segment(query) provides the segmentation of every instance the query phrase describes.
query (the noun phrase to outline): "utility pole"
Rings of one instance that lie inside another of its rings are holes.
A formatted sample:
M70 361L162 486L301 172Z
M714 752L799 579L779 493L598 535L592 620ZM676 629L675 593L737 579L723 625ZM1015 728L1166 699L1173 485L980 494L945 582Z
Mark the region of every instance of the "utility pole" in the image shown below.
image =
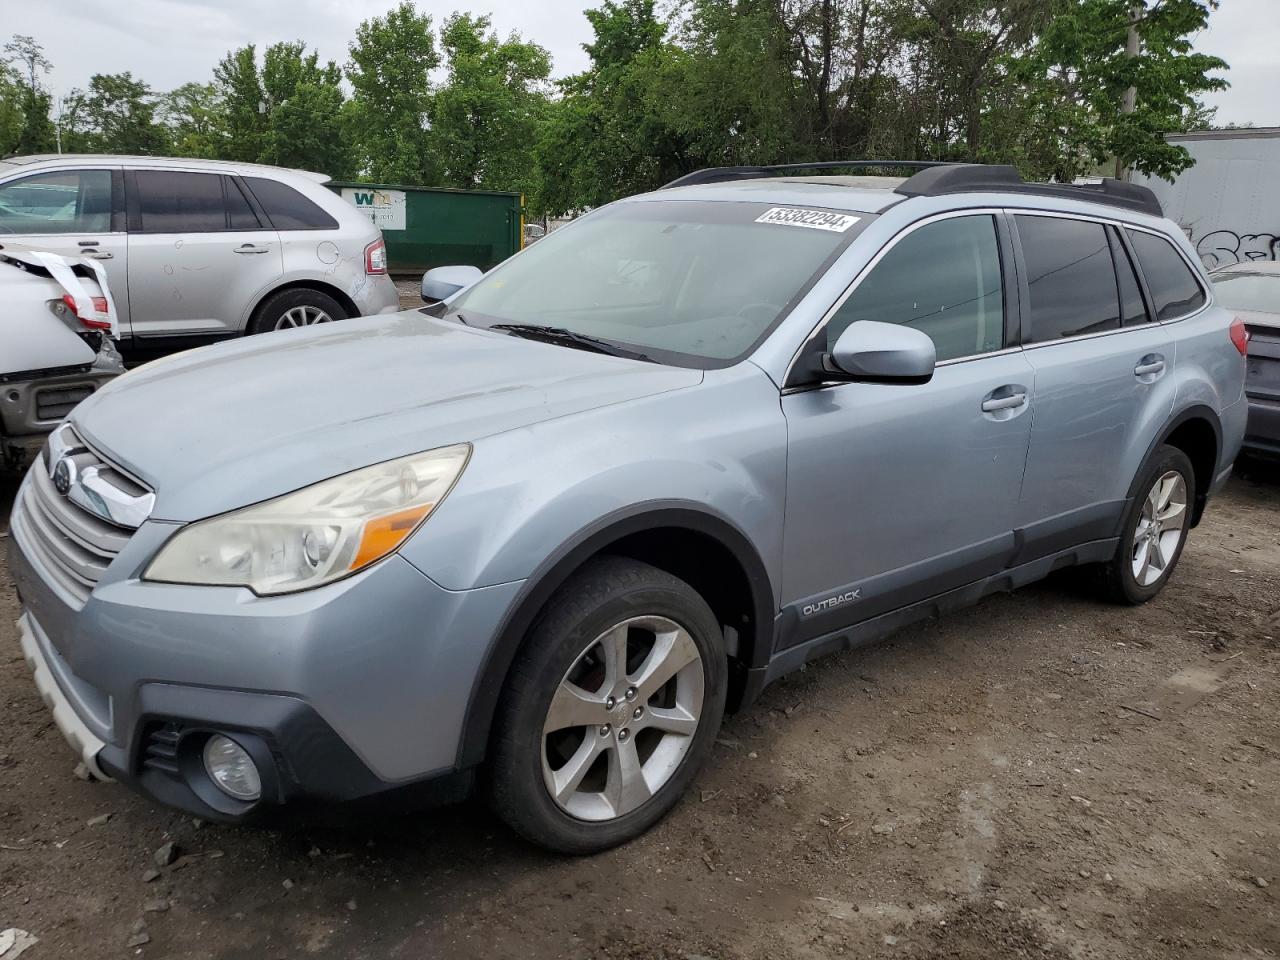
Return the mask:
M1135 59L1140 51L1140 38L1137 26L1145 11L1143 3L1139 0L1135 0L1129 7L1128 28L1125 49L1125 60ZM1134 113L1136 108L1137 85L1130 85L1123 94L1120 111L1122 116ZM1129 172L1123 156L1116 156L1115 178L1119 180L1129 180Z

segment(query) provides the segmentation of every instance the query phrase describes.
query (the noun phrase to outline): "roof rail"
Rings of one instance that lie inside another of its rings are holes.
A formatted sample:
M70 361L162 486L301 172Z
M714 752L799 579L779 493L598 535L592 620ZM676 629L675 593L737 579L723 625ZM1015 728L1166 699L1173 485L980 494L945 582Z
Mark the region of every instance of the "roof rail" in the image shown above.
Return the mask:
M950 164L946 166L922 170L897 187L895 192L908 197L931 196L976 192L997 192L1056 197L1111 205L1159 217L1165 214L1153 191L1144 186L1107 178L1096 184L1054 184L1023 181L1015 167L1008 165Z
M858 160L854 161L826 161L757 166L733 166L701 169L682 176L666 184L662 189L686 186L766 177L782 173L831 170L894 168L921 171L936 167L954 165L947 162L939 161Z

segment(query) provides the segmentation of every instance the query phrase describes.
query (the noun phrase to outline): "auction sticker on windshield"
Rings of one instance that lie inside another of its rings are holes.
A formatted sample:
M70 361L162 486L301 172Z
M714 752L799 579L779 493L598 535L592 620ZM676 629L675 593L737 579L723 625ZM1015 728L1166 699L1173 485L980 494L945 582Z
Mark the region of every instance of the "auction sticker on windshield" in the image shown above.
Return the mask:
M844 232L860 219L856 216L831 213L826 211L781 207L774 207L756 218L756 222L788 225L835 232Z

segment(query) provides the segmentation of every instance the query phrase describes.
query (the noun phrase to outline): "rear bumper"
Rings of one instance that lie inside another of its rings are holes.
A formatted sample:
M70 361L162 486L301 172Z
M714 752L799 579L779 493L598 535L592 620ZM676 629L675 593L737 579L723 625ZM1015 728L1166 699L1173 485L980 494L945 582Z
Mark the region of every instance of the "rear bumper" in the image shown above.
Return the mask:
M125 371L118 354L113 348L109 354L104 351L97 362L86 370L5 382L0 387L0 460L20 464L30 459L32 454L40 448L46 435L64 419L78 400L83 399Z
M1248 397L1248 420L1244 442L1245 448L1255 452L1280 455L1280 400L1260 397L1252 395Z
M369 316L399 312L401 308L399 300L399 294L394 282L389 275L380 275L370 276L360 296L354 297L361 316Z

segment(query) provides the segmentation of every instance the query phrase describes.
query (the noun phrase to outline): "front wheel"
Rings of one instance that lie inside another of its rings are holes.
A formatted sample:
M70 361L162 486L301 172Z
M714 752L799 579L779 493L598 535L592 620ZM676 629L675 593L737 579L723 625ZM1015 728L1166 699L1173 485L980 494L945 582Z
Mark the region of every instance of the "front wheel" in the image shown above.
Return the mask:
M727 670L720 625L708 605L688 584L650 565L623 558L604 558L573 577L553 597L514 664L500 706L490 770L490 799L497 813L525 838L556 851L577 854L593 853L632 839L653 825L673 807L708 756L724 713Z
M1154 597L1166 584L1180 557L1190 529L1195 493L1195 475L1191 462L1181 450L1166 445L1157 449L1144 469L1137 487L1137 494L1128 512L1116 556L1103 569L1104 586L1111 598L1119 602L1134 605L1144 603Z

